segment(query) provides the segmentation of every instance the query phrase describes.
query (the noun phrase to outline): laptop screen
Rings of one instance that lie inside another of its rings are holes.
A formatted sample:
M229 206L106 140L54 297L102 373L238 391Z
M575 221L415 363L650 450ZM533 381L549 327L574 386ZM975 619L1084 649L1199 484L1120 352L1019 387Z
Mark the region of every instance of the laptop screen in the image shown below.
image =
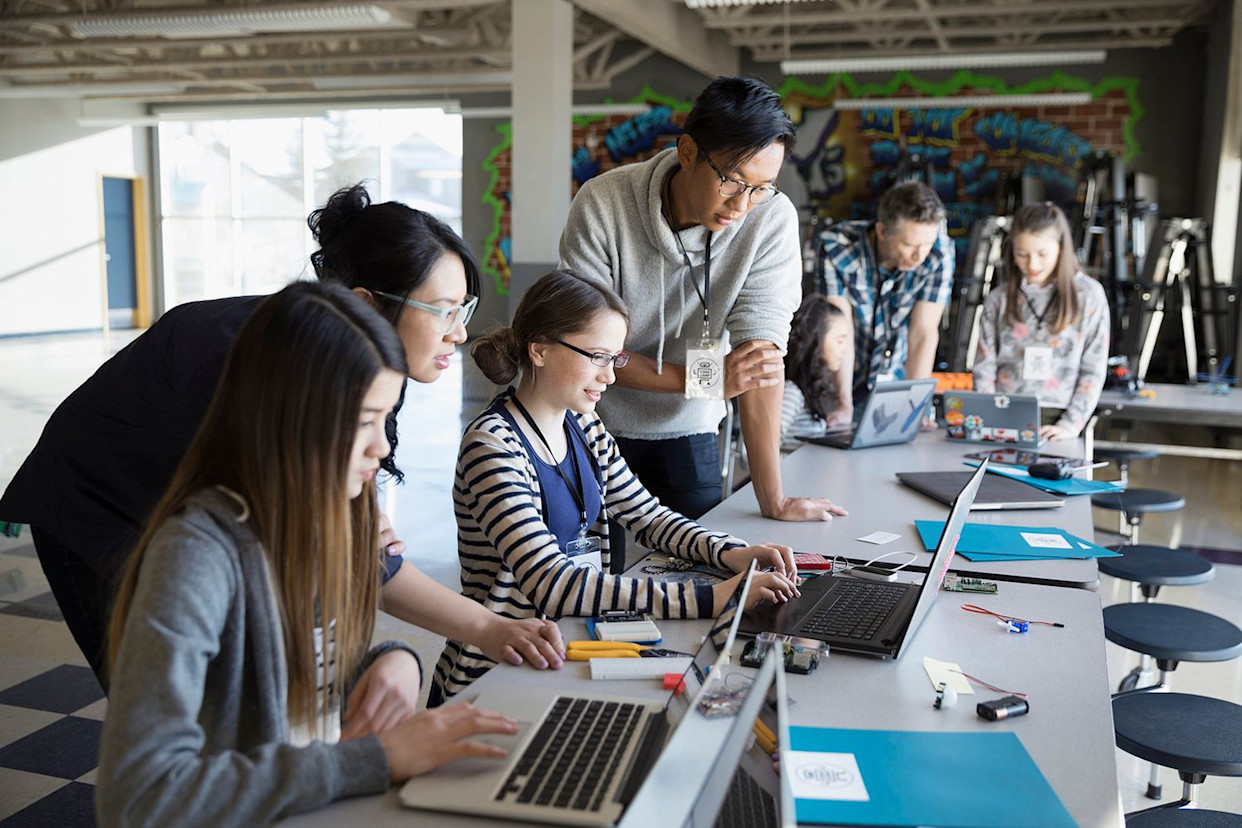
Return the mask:
M906 646L936 599L955 552L962 531L987 468L989 461L985 459L975 471L965 486L955 498L924 582L907 632L902 641L902 648Z
M876 384L867 401L865 411L856 425L855 444L860 446L875 443L900 442L905 436L916 432L935 390L935 380L921 381L903 381Z

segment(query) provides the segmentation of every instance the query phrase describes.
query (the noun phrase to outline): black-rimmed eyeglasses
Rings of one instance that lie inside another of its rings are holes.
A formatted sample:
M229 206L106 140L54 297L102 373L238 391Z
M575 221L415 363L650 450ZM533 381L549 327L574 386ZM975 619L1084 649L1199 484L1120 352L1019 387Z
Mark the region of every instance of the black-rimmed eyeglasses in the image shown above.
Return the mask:
M704 159L720 179L719 194L726 199L733 199L749 191L749 201L753 204L761 204L772 199L780 191L775 186L765 185L750 185L743 181L725 176L706 153L702 153Z
M593 364L599 367L607 367L611 364L619 369L625 367L630 360L630 355L623 351L616 354L611 354L600 352L590 352L558 339L552 341L590 359Z

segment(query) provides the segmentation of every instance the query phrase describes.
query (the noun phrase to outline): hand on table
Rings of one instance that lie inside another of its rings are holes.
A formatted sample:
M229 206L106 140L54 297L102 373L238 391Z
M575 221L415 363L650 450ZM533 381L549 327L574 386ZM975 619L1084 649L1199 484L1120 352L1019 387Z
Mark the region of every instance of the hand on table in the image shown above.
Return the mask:
M749 567L752 560L756 562L757 570L763 570L772 568L781 574L791 578L796 576L796 566L794 562L792 548L771 542L757 545L730 549L720 554L721 562L735 573L745 573Z
M1057 425L1045 425L1040 428L1040 437L1051 441L1060 440L1070 440L1077 437L1077 433L1065 426Z
M752 578L744 609L750 609L765 600L776 604L783 603L801 594L793 579L774 572L756 572ZM737 590L745 576L741 574L737 574L725 581L712 585L714 610L718 614Z
M502 759L508 752L498 746L471 740L476 736L488 734L514 735L517 731L517 724L513 719L496 712L480 710L469 704L452 704L419 713L393 728L377 734L388 758L391 781L402 782L412 776L420 775L461 758L479 758Z
M537 669L561 668L565 655L565 646L556 622L536 618L520 619L508 619L497 616L488 626L481 641L475 642L488 657L498 662L503 661L515 665L520 665L525 662Z
M418 662L409 651L397 649L379 656L364 673L348 696L341 737L342 741L388 730L416 713L422 678Z
M729 353L725 359L725 399L731 399L750 390L774 386L780 381L783 374L783 359L778 348L773 343L762 340L751 340L740 345Z
M848 511L825 498L791 497L786 497L775 514L764 515L775 520L794 521L831 521L833 516L848 516Z

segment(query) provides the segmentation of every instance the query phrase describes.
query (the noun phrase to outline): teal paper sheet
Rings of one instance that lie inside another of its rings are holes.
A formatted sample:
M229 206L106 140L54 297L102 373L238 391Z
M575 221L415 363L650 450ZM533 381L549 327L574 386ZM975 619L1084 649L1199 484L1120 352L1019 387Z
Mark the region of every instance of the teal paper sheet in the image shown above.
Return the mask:
M1056 527L1033 527L969 523L964 526L955 551L972 562L991 561L1079 559L1122 556L1121 554L1087 541ZM916 520L915 525L925 548L930 551L937 547L945 522L930 520ZM1068 549L1032 547L1021 534L1061 535L1069 545Z
M1070 496L1090 494L1123 492L1126 488L1114 482L1089 480L1073 477L1061 480L1052 480L1033 477L1024 470L1011 467L989 465L988 472L1014 479L1050 493ZM976 467L980 464L976 459L962 461L970 466Z
M870 798L866 802L810 799L796 799L796 815L798 824L901 825L956 826L967 828L1055 828L1076 824L1015 734L1008 732L904 732L792 727L790 739L792 750L853 754Z

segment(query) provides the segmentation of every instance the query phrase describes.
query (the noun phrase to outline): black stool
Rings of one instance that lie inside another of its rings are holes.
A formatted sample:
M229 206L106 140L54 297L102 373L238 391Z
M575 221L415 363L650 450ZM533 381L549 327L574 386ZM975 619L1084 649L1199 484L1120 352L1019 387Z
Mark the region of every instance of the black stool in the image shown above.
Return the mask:
M1160 453L1150 450L1114 449L1099 448L1093 451L1093 457L1097 460L1111 460L1118 466L1120 477L1119 483L1123 486L1128 486L1128 469L1131 462L1138 460L1156 459Z
M1215 574L1214 564L1206 559L1184 550L1145 544L1113 546L1123 557L1099 559L1099 569L1102 573L1131 582L1131 600L1136 603L1142 601L1150 603L1155 599L1162 585L1187 586L1211 581ZM1151 656L1140 653L1139 665L1121 682L1120 691L1133 689L1153 675Z
M1154 658L1161 674L1153 690L1167 687L1169 675L1182 661L1197 662L1213 662L1230 660L1242 654L1242 630L1226 620L1210 614L1189 608L1159 603L1131 603L1109 606L1102 611L1106 639L1120 646ZM1161 795L1158 766L1153 765L1147 795L1158 800ZM1140 676L1135 670L1124 679L1119 687L1123 694L1136 688ZM1242 740L1237 748L1242 753ZM1238 735L1242 739L1242 729Z
M1126 818L1126 828L1236 828L1242 818L1239 814L1195 809L1171 808L1157 805L1155 809L1138 812Z
M1183 783L1183 795L1180 801L1127 815L1127 826L1151 826L1176 825L1237 825L1240 817L1230 814L1231 821L1220 821L1210 812L1178 811L1172 809L1193 804L1197 785L1202 784L1208 775L1242 776L1242 706L1230 702L1194 695L1174 693L1152 693L1140 691L1116 696L1112 703L1117 747L1138 758L1177 770ZM1149 783L1148 797L1159 798L1159 784L1154 795ZM1203 821L1196 821L1195 813L1204 814Z
M1120 516L1119 533L1133 545L1139 543L1139 526L1144 515L1150 513L1177 511L1185 507L1185 501L1181 496L1161 489L1128 489L1122 492L1098 493L1091 496L1092 505L1102 508L1118 511Z
M1132 600L1138 603L1141 594L1143 600L1150 602L1158 595L1161 586L1189 586L1207 582L1213 579L1215 574L1214 564L1205 558L1185 550L1150 544L1131 544L1111 547L1115 551L1122 553L1121 558L1099 558L1098 565L1101 573L1123 580L1132 581Z

